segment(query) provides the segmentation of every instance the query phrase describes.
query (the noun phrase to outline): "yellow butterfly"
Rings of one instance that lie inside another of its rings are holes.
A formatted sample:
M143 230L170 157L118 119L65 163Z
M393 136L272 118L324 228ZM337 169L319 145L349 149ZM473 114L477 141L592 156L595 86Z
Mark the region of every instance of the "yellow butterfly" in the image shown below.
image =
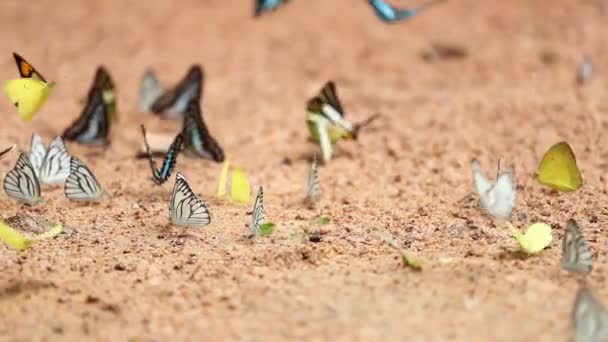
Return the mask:
M552 240L551 227L550 225L543 223L535 223L528 227L525 233L522 233L507 222L507 226L511 229L511 235L518 243L521 250L527 254L537 254L549 246Z
M27 122L31 120L36 112L41 108L50 94L55 82L47 82L43 76L29 63L17 53L13 53L21 78L4 82L3 89L5 93L17 108L18 112L23 120Z
M246 175L242 168L237 166L233 168L231 180L231 192L230 196L232 201L238 203L245 204L249 203L251 192L250 184ZM226 190L228 178L229 166L229 161L225 160L222 166L218 180L217 197L221 199L226 195Z
M581 174L577 166L575 155L570 145L566 142L561 142L552 146L545 154L538 168L538 174L537 178L540 183L560 191L568 192L575 191L582 187L583 182Z

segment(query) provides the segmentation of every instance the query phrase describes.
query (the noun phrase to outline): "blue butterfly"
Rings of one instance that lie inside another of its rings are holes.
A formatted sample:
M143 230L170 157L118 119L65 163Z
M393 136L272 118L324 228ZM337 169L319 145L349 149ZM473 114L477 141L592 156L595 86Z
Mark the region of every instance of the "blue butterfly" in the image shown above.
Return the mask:
M142 124L141 127L147 152L147 155L153 175L152 179L155 184L160 185L167 181L170 176L172 171L175 166L177 159L177 157L181 149L183 142L183 138L181 132L176 136L165 155L162 165L161 170L157 169L156 163L152 156L147 140L145 127Z
M384 21L389 23L398 21L406 19L413 17L419 13L423 9L433 4L440 2L445 0L431 0L424 4L418 7L410 9L399 9L395 8L385 1L383 0L369 0L369 4L373 7L376 14L380 19Z
M275 10L278 6L287 2L289 0L255 0L255 12L254 16L256 17L260 15L264 12Z

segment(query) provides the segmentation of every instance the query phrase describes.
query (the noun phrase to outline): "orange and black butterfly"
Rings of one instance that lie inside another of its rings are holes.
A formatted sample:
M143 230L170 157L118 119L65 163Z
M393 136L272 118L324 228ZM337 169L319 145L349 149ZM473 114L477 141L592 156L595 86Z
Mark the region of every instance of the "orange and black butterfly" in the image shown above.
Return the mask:
M24 78L34 78L44 82L48 83L46 80L33 66L17 53L13 52L13 55L15 60L21 77Z
M164 114L168 117L173 118L181 118L188 108L188 104L192 101L200 101L201 96L203 89L203 71L201 65L193 65L189 70L184 79L178 83L175 87L164 92L151 102L149 111L156 114Z

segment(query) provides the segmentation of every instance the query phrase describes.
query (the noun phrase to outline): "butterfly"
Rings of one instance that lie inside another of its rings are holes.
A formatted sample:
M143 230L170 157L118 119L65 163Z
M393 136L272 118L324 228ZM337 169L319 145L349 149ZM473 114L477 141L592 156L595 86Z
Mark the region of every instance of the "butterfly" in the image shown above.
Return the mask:
M566 192L575 191L582 187L583 182L581 174L578 168L574 152L567 142L561 142L552 146L545 154L539 165L537 178L540 183L554 189Z
M167 117L174 118L181 118L188 107L188 104L192 101L199 102L201 97L203 84L203 79L204 75L201 65L193 65L189 70L185 78L181 81L173 88L166 91L153 102L150 107L150 111L157 114L167 113Z
M608 313L602 303L597 300L590 289L583 287L578 290L572 312L572 318L574 329L574 342L601 342L608 341Z
M576 82L580 85L581 85L589 81L593 76L594 69L593 64L590 57L588 56L583 56L583 59L577 71L576 78Z
M288 0L255 0L255 9L254 16L257 17L264 13L265 12L274 10L282 4L284 4L288 2Z
M265 218L264 205L264 198L263 189L260 185L255 201L252 214L252 219L251 223L250 228L251 233L255 236L260 236L262 232L261 227L264 222Z
M84 144L89 144L94 145L96 144L105 146L109 145L109 136L111 121L109 110L111 107L104 99L104 93L109 90L104 90L104 83L111 82L104 68L100 67L97 72L94 82L88 95L86 105L78 118L64 131L63 136L66 140L75 141Z
M64 193L68 199L76 201L96 201L100 200L103 194L103 191L99 182L90 169L80 160L73 156L70 159L70 172L65 182Z
M315 154L309 174L307 185L307 199L314 202L318 199L320 193L319 184L318 167L317 158Z
M445 0L431 0L420 6L412 9L399 9L392 6L385 0L369 0L369 4L373 7L375 14L382 20L388 23L391 23L406 19L411 18L418 14L422 10L427 7L437 3Z
M36 176L40 178L40 170L42 166L45 157L47 153L47 151L42 139L38 134L34 133L31 138L29 157L30 162L34 169Z
M513 172L511 167L499 173L495 184L491 184L481 170L479 162L475 158L472 162L472 169L474 184L476 191L480 197L481 206L491 215L497 218L506 220L510 219L512 211L515 205L516 199L516 191L514 187Z
M521 251L528 254L535 254L539 253L547 247L549 246L552 240L552 230L549 224L538 222L530 225L524 233L522 233L516 229L509 223L507 222L512 231L511 235L517 242Z
M160 170L157 168L156 163L152 156L147 140L145 127L141 125L145 146L146 144L147 155L149 162L153 175L152 179L155 184L160 185L167 181L170 176L172 171L175 166L179 152L182 146L183 142L183 138L181 133L177 135L166 153Z
M33 167L30 162L28 157L25 153L21 153L14 168L8 172L4 180L4 189L7 194L14 199L30 206L36 205L42 202L41 195L40 184Z
M170 218L174 224L179 225L193 227L201 227L210 224L211 216L208 206L194 194L187 182L186 178L179 172L177 172L171 200L169 208Z
M139 110L142 112L149 112L153 104L165 91L165 90L153 71L148 69L144 74L142 78L140 90Z
M55 82L47 82L43 76L29 63L22 57L16 53L13 53L21 78L19 79L6 81L3 88L5 93L16 107L18 112L23 120L27 122L31 120L35 114L43 105L50 94Z
M568 271L584 273L589 273L592 269L592 255L588 245L582 234L582 233L577 223L574 219L570 219L566 225L566 231L562 245L562 255L561 262L562 268Z
M195 101L191 101L184 115L183 134L185 140L184 143L185 148L191 151L199 157L210 159L217 162L222 162L224 159L224 154L222 149L214 138L210 134L203 120L199 103Z
M52 140L49 146L40 168L40 179L41 183L49 185L59 185L63 184L70 174L70 156L65 145L62 137L59 136Z

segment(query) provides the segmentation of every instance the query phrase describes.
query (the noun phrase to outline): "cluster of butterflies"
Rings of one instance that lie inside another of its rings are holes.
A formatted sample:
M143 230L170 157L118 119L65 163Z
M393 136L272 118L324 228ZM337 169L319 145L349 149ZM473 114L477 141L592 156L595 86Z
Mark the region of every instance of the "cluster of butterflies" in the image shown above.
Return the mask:
M445 1L446 0L430 0L417 7L409 9L402 9L394 7L388 2L384 0L368 0L369 4L373 9L378 18L387 23L392 23L411 18L415 16L425 9L437 3ZM254 16L257 17L266 12L272 11L281 5L286 3L290 0L255 0Z

